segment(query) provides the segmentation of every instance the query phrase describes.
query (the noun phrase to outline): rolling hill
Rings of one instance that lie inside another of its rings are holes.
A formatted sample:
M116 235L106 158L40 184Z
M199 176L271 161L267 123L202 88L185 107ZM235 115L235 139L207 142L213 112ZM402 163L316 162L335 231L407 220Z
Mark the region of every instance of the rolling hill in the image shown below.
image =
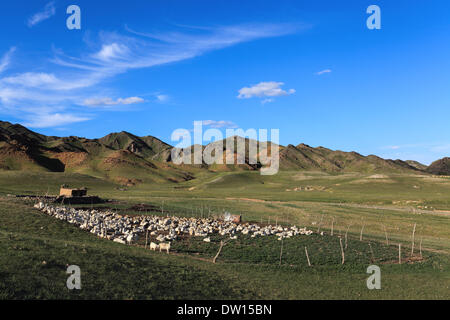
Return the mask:
M450 175L450 157L446 157L442 159L440 159L432 163L426 170L428 172L435 175Z
M0 121L0 170L19 170L61 172L76 172L109 179L124 184L132 185L143 181L154 182L179 182L193 179L196 172L204 170L212 172L243 170L259 170L263 165L262 157L271 151L272 145L240 137L230 137L222 141L222 146L216 141L200 148L207 149L211 155L215 156L215 148L222 148L224 164L208 164L203 162L197 165L176 165L172 158L172 146L152 136L140 137L124 131L110 134L98 139L89 139L75 136L65 137L46 136L32 131L21 125ZM372 173L418 173L449 174L449 158L442 159L428 167L415 161L408 161L383 159L374 155L364 156L355 152L346 152L319 147L313 147L304 144L279 146L280 170L298 170L319 171L331 173L351 172ZM256 159L250 159L249 146L253 143L257 148ZM177 151L192 157L194 146ZM236 151L239 144L245 145L245 153L241 157ZM234 151L227 148L227 144L234 145ZM235 164L226 164L227 160L233 160Z
M152 182L178 182L193 179L192 174L166 162L156 161L165 158L172 147L153 137L137 137L127 132L113 133L99 139L88 139L80 137L57 137L40 135L20 125L0 121L0 169L7 170L21 170L63 172L77 172L109 179L125 185L132 185L143 181Z
M354 172L371 173L392 172L423 171L409 164L406 161L398 160L383 159L374 155L364 156L355 152L351 152L335 151L322 147L313 148L305 144L300 144L296 146L289 145L280 151L280 167L284 169L305 170L314 170L330 172Z

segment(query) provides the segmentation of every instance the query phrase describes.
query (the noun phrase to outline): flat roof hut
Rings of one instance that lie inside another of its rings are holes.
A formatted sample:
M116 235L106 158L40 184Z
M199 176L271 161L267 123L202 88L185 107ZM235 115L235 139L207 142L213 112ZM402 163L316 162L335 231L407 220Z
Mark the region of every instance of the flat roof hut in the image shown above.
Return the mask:
M87 188L76 188L76 189L68 187L69 186L63 185L60 189L60 196L71 197L82 197L87 195Z

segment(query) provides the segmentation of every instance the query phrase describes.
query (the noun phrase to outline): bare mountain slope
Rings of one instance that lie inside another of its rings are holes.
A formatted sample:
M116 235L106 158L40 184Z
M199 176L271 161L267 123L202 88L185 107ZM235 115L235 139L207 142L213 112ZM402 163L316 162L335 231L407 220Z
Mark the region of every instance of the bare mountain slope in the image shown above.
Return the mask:
M200 165L175 165L172 156L172 151L193 153L194 146L183 149L175 149L170 145L152 136L140 137L124 131L110 134L98 139L89 139L75 136L65 137L46 136L32 131L20 125L0 121L0 169L7 170L64 171L79 172L119 180L128 178L155 181L171 181L176 182L193 179L193 172L200 170L219 171L242 170L259 170L263 165L263 156L270 155L273 147L271 143L265 144L257 141L235 136L200 147L210 151L219 148L223 151L223 164L207 164L203 161ZM426 173L443 174L448 171L448 158L441 159L428 168L415 161L408 161L383 159L374 155L364 156L356 152L347 152L302 144L296 145L279 146L280 170L299 170L320 171L332 173L349 172L374 173ZM253 144L257 147L256 160L252 162L248 147ZM237 151L239 143L245 146L245 153L241 156ZM227 149L228 142L234 146L234 151ZM227 164L231 159L234 164Z

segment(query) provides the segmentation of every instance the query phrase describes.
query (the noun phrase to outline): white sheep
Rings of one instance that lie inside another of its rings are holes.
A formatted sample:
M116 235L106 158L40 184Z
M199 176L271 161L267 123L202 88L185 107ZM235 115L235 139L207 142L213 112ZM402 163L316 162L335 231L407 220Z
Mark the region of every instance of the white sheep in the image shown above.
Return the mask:
M170 247L170 243L160 243L159 245L160 253L162 250L166 250L168 255L169 253Z
M127 243L130 244L132 243L135 238L133 234L131 234L133 233L129 234L126 238Z
M159 248L159 245L153 242L151 242L150 245L150 250L157 251L155 250Z
M227 236L231 239L236 239L238 234L248 235L254 238L258 236L268 236L275 235L280 240L299 235L310 235L314 233L305 227L301 228L294 226L288 228L280 226L262 226L255 224L238 224L211 219L186 218L178 217L165 218L154 216L138 216L134 217L124 216L111 211L86 210L71 208L49 206L43 203L38 203L34 206L49 215L77 226L100 237L109 239L119 243L125 243L132 244L139 240L139 235L155 237L157 242L162 243L162 247L155 244L151 249L155 251L159 246L160 250L170 250L170 246L169 242L176 240L184 233L197 237L202 237L204 242L211 242L210 235L217 234L223 236Z
M126 243L123 239L117 238L116 238L112 241L117 242L122 244L126 244Z

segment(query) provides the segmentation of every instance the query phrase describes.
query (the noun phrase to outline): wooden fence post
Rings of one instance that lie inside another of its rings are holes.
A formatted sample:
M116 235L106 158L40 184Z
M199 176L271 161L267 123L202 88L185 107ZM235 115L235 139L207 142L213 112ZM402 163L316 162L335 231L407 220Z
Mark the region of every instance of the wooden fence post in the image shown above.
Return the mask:
M386 244L389 245L389 243L387 231L385 226L383 225L385 233L386 240Z
M360 241L362 241L363 229L364 229L365 223L364 223L361 229L360 236Z
M321 219L319 223L317 233L320 233L320 230L323 218L324 215L322 213Z
M279 264L281 267L282 260L283 246L283 239L281 239L281 246L280 253Z
M401 264L401 245L399 242L399 264Z
M423 237L421 237L420 243L419 247L420 257L423 258L422 253L422 243Z
M372 263L376 260L375 259L372 247L370 242L368 243L371 253L371 261Z
M307 261L310 268L311 266L311 265L307 249L306 245L305 247L305 251L307 259Z
M412 239L411 257L413 256L414 248L415 237L416 223L415 223L413 228Z
M345 235L345 249L347 249L347 247L348 241L347 243L348 238L347 237L349 229L351 225L350 224L347 228Z
M344 264L345 260L345 256L342 243L342 239L343 238L339 237L341 252L342 260L342 264Z
M216 260L220 253L222 249L225 244L225 242L221 240L219 249L217 253L213 259L213 262L215 265L216 261Z
M145 245L145 250L147 248L148 234L148 230L147 228L146 234Z

